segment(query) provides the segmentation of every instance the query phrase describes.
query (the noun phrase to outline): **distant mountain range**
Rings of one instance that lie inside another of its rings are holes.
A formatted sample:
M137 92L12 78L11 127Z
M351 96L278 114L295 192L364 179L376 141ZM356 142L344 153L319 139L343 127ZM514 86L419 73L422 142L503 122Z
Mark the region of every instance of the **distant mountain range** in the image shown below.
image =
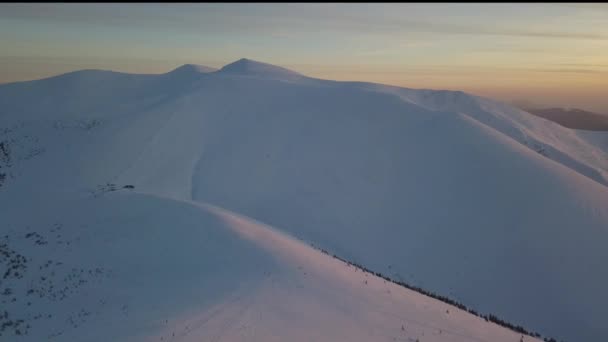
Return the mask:
M522 108L523 110L540 117L550 120L568 128L584 130L599 131L608 131L608 115L591 112L579 109L557 108Z

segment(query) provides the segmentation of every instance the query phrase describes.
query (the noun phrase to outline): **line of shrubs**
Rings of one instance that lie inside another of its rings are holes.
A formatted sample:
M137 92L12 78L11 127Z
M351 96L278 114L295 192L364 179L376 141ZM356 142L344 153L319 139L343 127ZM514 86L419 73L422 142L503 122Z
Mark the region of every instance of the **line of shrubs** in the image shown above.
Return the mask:
M537 338L543 338L538 332L531 332L519 325L514 325L503 320L492 314L484 315L481 314L472 309L466 307L465 305L447 297L440 295L434 293L416 286L410 285L403 281L394 280L378 272L374 272L359 264L343 259L340 257L321 248L317 247L313 244L311 244L312 247L347 264L355 267L363 271L374 275L385 280L430 297L441 301L477 316L511 330L515 332ZM546 337L542 339L546 342L559 342L555 339Z

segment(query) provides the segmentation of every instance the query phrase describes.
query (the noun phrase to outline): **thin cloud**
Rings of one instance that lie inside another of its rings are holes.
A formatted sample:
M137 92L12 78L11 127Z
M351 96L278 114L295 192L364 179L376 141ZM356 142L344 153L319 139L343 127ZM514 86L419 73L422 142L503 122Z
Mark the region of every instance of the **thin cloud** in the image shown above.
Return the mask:
M481 26L470 26L441 23L435 23L420 21L404 21L394 23L386 27L399 28L406 30L416 30L420 32L424 32L446 34L486 35L543 38L582 39L601 40L608 40L608 35L603 34L570 32L548 31L526 30L506 28L489 28Z
M606 73L606 72L598 70L588 69L564 69L559 68L555 69L545 69L531 70L537 72L559 73L574 73L587 74L591 74Z
M560 6L572 8L573 8L585 9L597 11L596 10L604 11L608 11L608 4L606 3L571 3L569 4L557 4Z
M580 67L587 68L608 68L608 64L597 64L579 63L557 63L553 65L560 66Z
M533 30L506 27L498 28L476 25L446 23L441 17L436 21L413 20L405 18L393 19L365 13L364 11L343 11L354 7L336 6L303 6L295 4L281 6L247 5L238 6L222 4L182 4L171 6L167 4L155 4L147 6L123 4L2 4L0 14L0 19L38 20L55 22L65 25L74 24L173 29L184 29L208 34L217 33L266 33L276 36L278 31L285 35L295 32L317 33L323 30L341 30L353 33L377 34L388 33L429 33L447 35L479 35L539 38L608 40L608 34L580 32Z

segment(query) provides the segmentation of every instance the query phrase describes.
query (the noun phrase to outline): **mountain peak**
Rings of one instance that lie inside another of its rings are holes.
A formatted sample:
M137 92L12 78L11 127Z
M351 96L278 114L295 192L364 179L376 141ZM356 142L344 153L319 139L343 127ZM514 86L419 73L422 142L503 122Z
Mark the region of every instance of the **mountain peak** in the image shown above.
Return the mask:
M253 60L245 58L242 58L234 62L226 65L219 70L220 73L228 74L252 76L262 76L275 78L294 77L294 76L301 77L302 75L294 71L278 66Z
M201 73L208 73L212 72L217 71L217 69L202 65L192 64L185 64L181 66L169 72L169 73L174 74L180 74Z

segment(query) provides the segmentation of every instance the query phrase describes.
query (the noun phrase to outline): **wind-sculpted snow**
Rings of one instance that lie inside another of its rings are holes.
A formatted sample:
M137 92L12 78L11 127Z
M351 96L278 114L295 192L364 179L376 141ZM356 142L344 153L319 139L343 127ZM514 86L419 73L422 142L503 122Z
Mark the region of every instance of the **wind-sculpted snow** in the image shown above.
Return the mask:
M103 234L105 225L125 219L119 226L127 235L131 226L151 245L170 239L173 247L202 240L206 248L232 248L232 238L190 231L210 220L195 203L207 203L275 227L282 232L311 242L337 256L412 285L454 299L479 312L490 313L517 325L568 341L598 341L608 337L602 309L608 305L608 274L601 263L608 258L608 223L607 152L602 132L585 133L571 130L503 104L461 92L408 89L367 83L318 80L275 66L244 59L217 70L189 64L161 75L133 75L103 71L80 71L48 79L0 85L0 142L9 141L10 160L0 148L0 173L8 173L0 185L0 231L23 236L31 231L25 223L36 209L66 205L47 221L41 217L34 231L42 235L42 226L88 216L88 231ZM273 292L284 302L301 287L289 277L268 288L263 272L251 276L268 294L258 298L252 287L196 295L187 288L176 288L175 310L184 310L188 295L199 299L191 301L193 314L178 312L202 327L184 340L199 338L211 330L228 339L255 328L259 340L271 340L270 327L284 326L277 338L284 341L291 328L303 335L295 321L301 316L287 308L302 306L302 312L326 312L305 324L324 327L317 337L324 340L376 339L377 326L389 340L396 337L382 321L362 313L348 319L336 303L324 307L324 294L313 291L295 297L292 306L272 306L261 311L249 311L238 305L262 305ZM262 237L252 240L241 230L213 228L220 234L236 234L251 250L240 255L226 282L243 283L256 261L295 258L289 251L272 249ZM81 247L96 258L108 257L107 264L83 262L75 269L85 271L120 262L100 250L119 240L97 240ZM130 267L159 268L148 254L126 246L117 255L135 253ZM151 328L150 321L143 320L113 331L110 340ZM189 274L184 270L175 276L197 286L216 273ZM154 200L133 195L116 195L134 190L163 198ZM328 329L332 320L339 321L342 336ZM221 260L202 254L221 265L233 256L229 250ZM188 233L168 238L174 230L188 229ZM41 250L40 255L55 262L50 251ZM66 312L62 306L47 305L55 312ZM119 277L113 280L112 289L127 279ZM430 337L412 334L407 337L424 341ZM474 330L469 320L457 328ZM240 320L247 329L226 323ZM77 335L64 335L63 340L78 340ZM73 224L73 235L85 228ZM167 314L167 308L158 306L158 314ZM165 296L152 291L148 299ZM199 264L188 259L188 270ZM156 235L146 236L145 229L153 229ZM214 306L216 315L202 310ZM218 299L213 305L202 300ZM22 300L15 306L24 310Z

